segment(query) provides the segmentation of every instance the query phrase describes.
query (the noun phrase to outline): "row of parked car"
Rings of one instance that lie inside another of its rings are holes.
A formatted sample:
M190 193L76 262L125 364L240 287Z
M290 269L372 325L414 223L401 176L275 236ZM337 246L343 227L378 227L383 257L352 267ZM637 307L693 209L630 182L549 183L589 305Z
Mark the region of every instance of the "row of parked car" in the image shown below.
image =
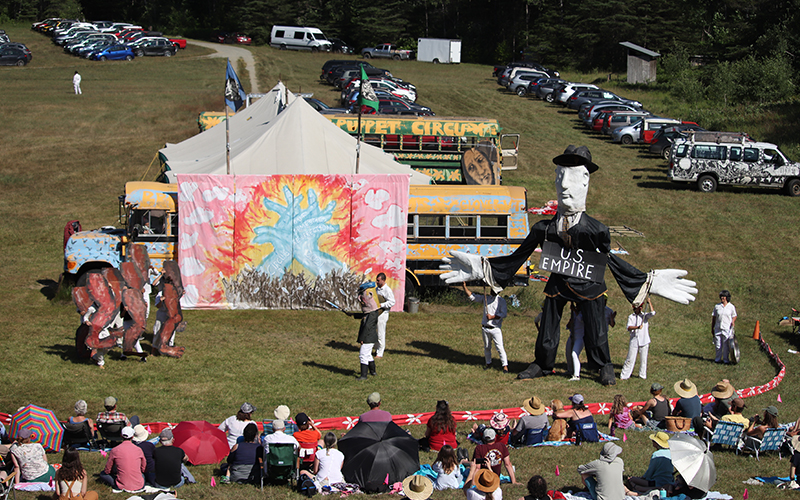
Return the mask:
M494 71L499 83L520 96L533 96L578 111L578 116L589 130L610 136L612 141L626 145L637 144L647 145L649 153L663 157L669 164L667 176L672 182L696 185L700 192L714 192L719 185L752 186L782 188L789 196L800 196L800 164L789 159L775 144L756 141L745 133L707 131L695 122L657 116L645 110L640 102L623 97L592 84L564 81L548 73L523 83L521 76L532 76L535 72L520 66Z
M115 23L106 21L86 22L56 18L52 18L32 24L32 29L51 36L55 44L63 47L66 53L93 60L131 60L135 57L152 56L162 56L169 57L175 55L179 49L186 47L186 39L164 37L162 33L143 30L142 26L136 26L129 23Z
M24 66L32 60L32 54L28 47L21 43L11 41L9 37L4 30L0 30L0 65L13 66Z
M320 79L340 89L340 100L342 108L348 112L358 112L358 100L360 93L362 67L366 74L379 102L377 114L385 114L427 116L432 116L436 114L428 107L416 103L417 95L416 86L399 78L395 77L387 70L374 67L370 63L354 60L329 60L322 67ZM361 113L375 113L374 109L364 106Z

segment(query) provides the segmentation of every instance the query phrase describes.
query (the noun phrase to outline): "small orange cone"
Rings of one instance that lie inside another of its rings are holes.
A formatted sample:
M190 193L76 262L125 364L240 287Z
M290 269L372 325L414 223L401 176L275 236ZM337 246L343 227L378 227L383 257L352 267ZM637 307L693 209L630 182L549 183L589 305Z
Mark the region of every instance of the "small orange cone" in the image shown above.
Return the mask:
M755 340L759 340L761 339L760 328L760 322L757 320L752 338Z

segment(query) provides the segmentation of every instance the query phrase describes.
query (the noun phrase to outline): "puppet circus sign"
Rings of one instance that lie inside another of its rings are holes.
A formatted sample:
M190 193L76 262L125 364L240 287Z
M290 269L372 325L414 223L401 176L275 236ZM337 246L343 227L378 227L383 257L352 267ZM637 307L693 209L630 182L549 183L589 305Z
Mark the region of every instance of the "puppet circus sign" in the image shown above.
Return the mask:
M349 309L356 309L356 291L361 282L374 280L378 272L386 273L388 285L401 297L404 292L409 179L406 175L286 175L262 176L178 175L179 231L179 259L186 291L181 304L188 308L250 308L283 309L321 308L327 299ZM402 310L402 300L394 309Z

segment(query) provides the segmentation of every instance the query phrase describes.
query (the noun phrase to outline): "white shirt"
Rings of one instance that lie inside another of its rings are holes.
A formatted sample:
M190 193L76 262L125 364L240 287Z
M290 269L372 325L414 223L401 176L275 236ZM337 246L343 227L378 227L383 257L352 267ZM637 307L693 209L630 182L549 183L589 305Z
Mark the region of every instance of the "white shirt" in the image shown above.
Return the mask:
M465 489L466 500L482 500L486 499L495 500L502 500L503 497L501 488L499 487L493 492L491 494L487 494L477 489L473 486L466 490Z
M396 301L393 292L390 287L384 284L382 287L377 287L376 290L379 297L380 307L386 311L388 311L395 305ZM380 300L381 297L384 300Z
M295 450L298 450L300 446L297 440L292 436L286 434L281 430L277 430L273 433L268 435L264 438L264 447L265 453L269 453L269 444L273 443L274 444L289 443L294 444Z
M318 471L316 477L317 481L322 483L326 481L328 485L332 484L345 482L341 471L344 459L343 453L335 448L327 450L323 449L317 450L315 454L319 464Z
M487 328L501 328L503 319L507 316L507 307L505 299L498 295L486 295L476 293L469 296L470 300L475 302L482 301L484 302L484 313L482 323L483 326ZM493 319L488 319L489 315L497 317Z
M243 421L237 419L235 415L229 417L219 425L219 429L227 434L227 438L230 449L235 445L239 437L243 435L244 428L251 423L255 423L251 420Z
M736 309L731 302L724 306L720 303L715 306L712 314L715 319L715 324L714 328L715 334L723 334L727 336L732 334L731 328L733 323L733 319L737 317Z
M649 336L649 319L655 315L655 311L649 311L651 312L638 314L632 313L628 318L627 327L637 326L641 326L641 328L630 330L629 331L631 339L636 338L639 346L643 346L648 344L652 341Z
M77 73L76 73L73 78L73 84L76 86L80 84L81 82L81 75Z

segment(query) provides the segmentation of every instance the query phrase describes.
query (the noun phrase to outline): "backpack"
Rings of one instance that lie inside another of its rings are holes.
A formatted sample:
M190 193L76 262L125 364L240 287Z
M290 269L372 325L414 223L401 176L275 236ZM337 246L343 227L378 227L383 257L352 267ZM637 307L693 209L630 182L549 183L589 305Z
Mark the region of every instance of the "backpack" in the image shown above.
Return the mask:
M313 480L305 474L301 474L298 480L297 485L297 489L300 494L304 495L309 498L310 498L317 493L317 489L315 484Z

